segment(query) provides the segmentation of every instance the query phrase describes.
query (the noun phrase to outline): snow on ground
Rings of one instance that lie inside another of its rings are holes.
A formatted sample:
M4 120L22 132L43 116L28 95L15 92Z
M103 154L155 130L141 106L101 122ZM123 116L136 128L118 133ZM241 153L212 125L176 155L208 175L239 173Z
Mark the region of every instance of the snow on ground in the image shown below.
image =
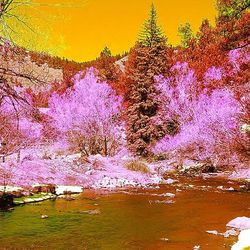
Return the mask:
M238 169L238 170L233 172L229 177L232 179L246 179L250 180L250 166L247 168Z
M35 184L52 184L64 186L80 186L86 188L98 188L135 187L153 185L161 183L163 180L159 171L159 164L148 164L148 168L150 169L150 173L145 173L129 170L124 166L126 162L134 159L128 156L124 157L103 157L100 155L90 156L87 160L82 162L80 159L81 155L79 154L65 155L57 155L47 149L46 153L46 157L42 157L43 153L33 149L22 153L21 163L17 163L14 159L8 161L4 164L1 164L2 172L6 172L0 178L0 183L6 183L10 186L29 187ZM170 168L162 163L160 172L163 172Z
M246 250L250 248L250 229L246 230L243 230L240 234L238 238L238 242L232 246L231 250Z

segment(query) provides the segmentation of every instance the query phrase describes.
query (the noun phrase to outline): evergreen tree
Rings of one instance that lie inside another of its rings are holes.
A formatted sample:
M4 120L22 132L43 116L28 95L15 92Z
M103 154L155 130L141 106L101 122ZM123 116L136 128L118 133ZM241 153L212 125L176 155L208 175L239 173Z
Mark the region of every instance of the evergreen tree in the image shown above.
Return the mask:
M150 155L150 145L155 141L163 136L164 134L163 130L160 125L156 126L155 118L158 111L157 93L155 88L154 79L155 76L161 74L165 74L167 70L166 49L166 40L156 23L157 17L154 6L152 4L149 20L146 21L143 32L138 42L129 55L128 61L126 65L126 77L125 84L128 89L126 98L128 106L127 111L127 140L129 149L135 154L141 156L146 157Z
M106 57L104 56L108 57L111 57L112 55L111 51L106 45L102 51L101 50L100 57Z
M139 35L139 40L141 44L145 46L150 47L161 42L166 41L166 37L164 36L160 27L158 26L157 21L157 13L155 8L153 4L152 3L151 7L149 19L145 21L142 32Z
M186 24L180 25L180 27L178 29L179 36L181 37L181 45L185 48L189 47L189 44L193 37L194 37L193 34L191 27L192 26L188 23L184 23Z
M118 71L114 64L116 60L116 58L112 56L111 50L107 47L105 47L101 52L99 57L97 59L95 65L99 72L99 78L100 76L101 80L106 81L110 83L118 81Z
M250 9L250 0L217 0L217 6L219 19L223 18L224 20L226 19L231 20L229 19L235 18L239 19L242 15L242 12L246 10L249 11Z

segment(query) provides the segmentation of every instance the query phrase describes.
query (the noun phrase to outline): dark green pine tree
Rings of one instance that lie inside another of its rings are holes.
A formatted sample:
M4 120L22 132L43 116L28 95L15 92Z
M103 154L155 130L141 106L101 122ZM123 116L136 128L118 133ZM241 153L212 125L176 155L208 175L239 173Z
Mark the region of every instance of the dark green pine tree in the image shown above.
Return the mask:
M127 140L129 149L136 155L144 157L151 156L150 147L153 143L164 135L164 131L160 127L155 125L155 118L158 113L159 105L157 99L157 94L154 77L160 74L165 74L168 70L166 51L166 39L157 24L157 15L154 7L152 4L149 20L146 21L138 42L131 51L126 66L126 79L125 83L128 89L126 98L128 105L126 112L127 114Z
M139 35L139 42L144 46L151 47L155 44L157 44L161 42L166 42L166 38L163 34L163 33L160 27L158 26L157 21L157 13L153 3L151 6L150 14L149 18L145 21L143 28L143 29Z

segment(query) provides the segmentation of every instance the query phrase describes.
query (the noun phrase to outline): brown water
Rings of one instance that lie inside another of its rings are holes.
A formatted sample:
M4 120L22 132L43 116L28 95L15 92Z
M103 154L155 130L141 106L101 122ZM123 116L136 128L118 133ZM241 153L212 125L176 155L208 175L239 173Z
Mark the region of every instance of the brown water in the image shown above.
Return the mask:
M0 249L108 249L164 249L173 250L192 249L196 245L200 245L200 249L218 250L229 249L236 239L232 237L227 239L222 236L208 235L205 230L217 230L225 233L227 221L239 216L250 216L250 193L228 192L218 191L217 186L222 184L218 181L209 180L207 181L193 180L186 183L171 186L167 185L162 186L158 189L146 190L137 190L113 192L98 191L100 192L87 191L75 200L69 201L62 199L17 207L13 212L0 212ZM155 195L165 193L170 192L177 194L175 198L164 197ZM84 212L88 210L98 210L100 214L89 214ZM41 219L42 214L49 215L48 219ZM187 185L191 183L195 185L191 190ZM203 185L210 185L210 188L200 187ZM175 201L169 204L159 202ZM180 192L175 191L180 188ZM228 187L233 184L227 184Z

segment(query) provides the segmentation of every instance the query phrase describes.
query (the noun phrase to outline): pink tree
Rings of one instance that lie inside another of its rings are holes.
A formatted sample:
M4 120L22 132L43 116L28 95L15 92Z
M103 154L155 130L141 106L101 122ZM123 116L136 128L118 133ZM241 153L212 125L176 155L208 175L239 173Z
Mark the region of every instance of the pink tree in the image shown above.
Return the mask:
M21 150L31 146L35 144L39 141L42 134L43 125L36 121L34 117L34 110L32 106L28 101L24 103L20 99L16 99L10 96L5 96L2 100L0 104L0 115L1 119L0 130L0 141L1 145L0 152L3 156L3 160L7 156L16 153L18 154L18 162L20 158L20 154ZM22 89L18 88L14 91L18 92L18 95L22 96Z
M157 82L157 87L160 92L159 100L161 103L161 113L157 121L159 123L165 120L173 120L177 123L178 127L174 134L168 135L155 145L154 150L155 153L161 153L163 152L177 156L178 160L182 161L188 159L210 161L214 164L226 164L235 160L236 155L233 155L231 147L234 137L239 134L238 118L240 111L240 106L234 97L233 93L227 89L217 89L209 92L206 88L210 81L219 81L221 78L221 70L216 68L208 69L203 83L198 82L192 70L188 66L186 63L179 63L172 68L173 76L168 78L160 76L156 78Z
M110 155L115 154L122 141L122 128L120 118L119 120L122 98L117 96L110 86L105 82L100 82L96 76L94 68L91 68L86 71L85 77L82 72L76 75L74 81L75 83L73 88L68 90L65 94L61 95L55 94L49 99L49 115L51 116L53 125L57 130L62 139L66 137L70 145L76 148L86 155L95 154L99 153L105 155Z

